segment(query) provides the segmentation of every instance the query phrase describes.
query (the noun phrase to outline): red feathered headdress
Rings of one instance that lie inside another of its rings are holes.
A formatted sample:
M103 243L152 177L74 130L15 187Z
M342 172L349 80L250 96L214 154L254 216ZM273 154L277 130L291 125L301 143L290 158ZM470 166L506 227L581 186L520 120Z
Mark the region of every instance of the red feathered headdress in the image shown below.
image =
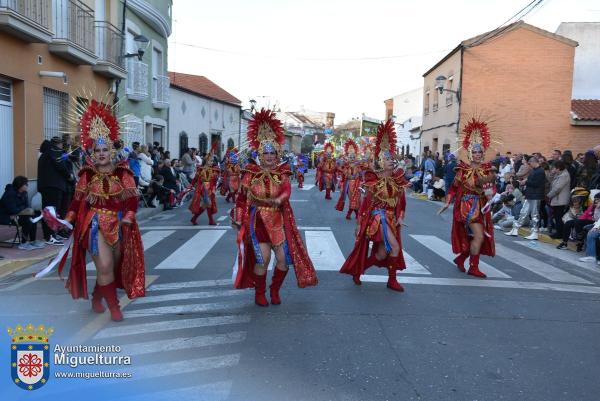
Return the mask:
M92 149L96 143L106 143L111 150L113 143L119 139L119 124L109 105L91 99L91 101L81 116L79 122L81 141L82 147L86 149Z
M280 151L282 146L285 142L284 129L280 120L276 118L275 112L264 108L259 111L254 113L252 118L248 124L247 135L250 147L262 153L265 146L273 146L275 150Z
M396 153L396 134L394 126L392 119L388 119L385 123L381 123L377 129L377 133L374 153L377 158L392 158Z
M467 121L466 125L463 127L462 132L463 137L462 142L462 147L467 150L470 158L472 150L477 147L481 147L484 152L488 149L491 144L491 137L488 124L484 121L483 121L474 117Z
M352 152L356 155L358 155L359 151L359 147L358 146L352 139L348 139L344 144L344 153L345 155L349 155L349 152L354 151Z
M335 151L335 147L334 146L331 142L328 142L324 144L324 152L327 153L333 153Z

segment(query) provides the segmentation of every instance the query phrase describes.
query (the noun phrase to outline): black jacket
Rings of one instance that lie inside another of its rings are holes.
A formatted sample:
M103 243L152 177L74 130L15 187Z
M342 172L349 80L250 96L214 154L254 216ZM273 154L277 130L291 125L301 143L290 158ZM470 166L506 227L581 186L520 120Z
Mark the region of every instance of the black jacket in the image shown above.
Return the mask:
M55 188L67 193L67 180L70 176L66 162L61 159L63 152L60 148L53 147L43 153L38 160L38 180L37 184L38 192L48 188Z
M546 178L544 169L541 167L537 167L531 171L527 178L525 192L524 190L524 195L527 200L543 200L545 196L545 182Z
M173 173L171 168L164 166L159 172L159 174L163 176L164 180L164 187L177 191L177 184L175 175Z
M6 225L10 223L10 216L16 215L23 210L29 207L29 201L27 192L17 192L17 190L13 188L12 184L7 184L4 193L0 199L0 224Z

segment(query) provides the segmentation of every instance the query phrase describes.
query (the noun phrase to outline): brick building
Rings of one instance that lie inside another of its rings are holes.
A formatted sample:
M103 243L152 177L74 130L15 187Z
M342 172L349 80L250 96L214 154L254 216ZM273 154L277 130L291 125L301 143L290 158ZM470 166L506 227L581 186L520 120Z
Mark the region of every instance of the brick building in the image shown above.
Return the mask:
M424 109L421 136L423 149L442 153L445 149L456 150L459 130L466 117L476 114L487 116L491 121L491 127L502 144L493 145L494 151L531 152L539 151L547 154L553 149L570 149L576 152L587 150L600 142L600 127L591 125L573 125L571 117L571 99L576 41L538 28L520 21L503 28L464 41L423 75L424 79ZM435 79L441 75L447 77L442 88L453 90L457 94L444 90L441 95Z

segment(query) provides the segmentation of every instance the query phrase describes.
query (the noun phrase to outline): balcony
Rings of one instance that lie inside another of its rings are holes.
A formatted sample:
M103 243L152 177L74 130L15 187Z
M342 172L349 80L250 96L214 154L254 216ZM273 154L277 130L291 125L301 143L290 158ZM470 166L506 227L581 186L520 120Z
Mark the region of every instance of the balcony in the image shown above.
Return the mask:
M76 0L54 0L53 20L54 20L55 35L52 41L49 45L49 51L78 65L95 65L97 58L95 51L94 18L94 11L84 4Z
M446 96L446 106L451 106L453 103L453 98L454 94L451 93Z
M0 30L8 33L30 43L50 43L53 35L50 29L50 20L49 16L51 12L50 2L47 0L0 0Z
M159 109L165 109L169 107L169 95L170 81L167 76L153 76L152 101L153 107Z
M127 80L126 93L129 100L142 101L148 97L148 65L130 57L127 61Z
M96 21L95 25L96 29L96 53L98 59L92 69L98 73L109 78L123 79L127 78L127 72L124 67L122 55L123 35L120 30L110 23L102 21Z

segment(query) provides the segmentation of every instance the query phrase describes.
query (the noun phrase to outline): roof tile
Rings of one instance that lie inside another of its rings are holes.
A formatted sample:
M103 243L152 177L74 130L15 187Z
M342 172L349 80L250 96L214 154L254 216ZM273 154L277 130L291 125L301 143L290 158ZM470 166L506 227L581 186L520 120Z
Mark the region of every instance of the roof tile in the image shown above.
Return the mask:
M241 101L207 78L203 76L199 76L174 72L168 72L171 86L187 90L196 94L230 104L237 106L241 106Z
M573 99L571 102L571 108L573 115L573 120L585 120L600 121L600 100L592 99Z

